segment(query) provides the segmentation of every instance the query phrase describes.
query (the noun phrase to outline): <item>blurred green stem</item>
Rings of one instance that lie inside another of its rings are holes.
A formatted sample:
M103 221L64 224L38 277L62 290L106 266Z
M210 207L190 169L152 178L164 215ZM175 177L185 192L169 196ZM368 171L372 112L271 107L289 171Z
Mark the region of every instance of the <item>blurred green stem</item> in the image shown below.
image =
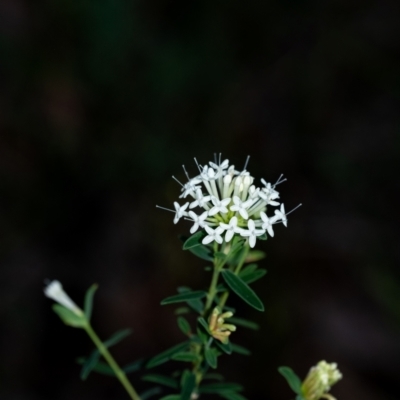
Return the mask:
M119 366L110 353L107 348L100 339L94 331L89 322L83 327L96 346L101 354L108 363L111 368L129 395L132 400L140 400L139 396L127 378L125 373Z

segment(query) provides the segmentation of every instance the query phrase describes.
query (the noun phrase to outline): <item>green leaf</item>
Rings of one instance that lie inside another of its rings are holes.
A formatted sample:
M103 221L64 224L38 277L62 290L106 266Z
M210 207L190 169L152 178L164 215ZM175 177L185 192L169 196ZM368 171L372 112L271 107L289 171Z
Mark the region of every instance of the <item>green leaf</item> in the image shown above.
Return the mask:
M257 236L257 239L261 240L265 240L263 241L267 240L267 236L265 232L264 234L263 234L259 236Z
M88 321L90 321L92 312L93 304L93 300L94 294L98 287L98 285L97 284L93 284L87 291L85 295L84 304L84 312L86 317Z
M228 400L247 400L245 397L238 393L230 391L225 391L227 392L223 392L219 393L220 396Z
M190 312L190 309L187 307L180 307L178 308L174 311L175 316L176 315L186 314Z
M141 393L140 394L139 396L141 400L146 400L152 396L160 394L162 391L163 390L159 387L156 387L149 389Z
M305 400L303 396L301 395L297 395L296 398L296 400Z
M199 317L198 320L199 324L203 327L208 334L211 335L210 328L209 330L209 325L203 317Z
M300 379L296 374L290 367L283 366L278 368L279 373L285 378L291 388L296 394L301 395L301 387L302 383Z
M100 353L96 350L91 353L91 354L85 361L83 365L81 370L80 377L82 380L86 380L90 373L95 367L99 361L100 359Z
M150 374L142 377L141 379L145 381L156 383L175 389L179 388L178 387L178 382L174 379L163 375L157 374Z
M210 367L216 369L217 367L217 355L215 349L208 347L206 347L204 351L205 360Z
M183 250L187 250L195 247L198 246L202 245L202 240L206 235L206 233L202 230L200 231L199 231L194 234L185 241L183 246Z
M204 291L203 291L197 290L199 291L193 291L181 293L180 294L168 297L161 301L161 305L165 305L179 302L183 302L193 300L200 299L206 296L208 294Z
M104 342L104 344L106 347L110 347L115 345L121 341L132 333L132 330L128 328L126 329L125 329L118 331L112 335L109 339Z
M212 261L214 260L212 250L207 247L203 245L199 245L189 249L189 251L195 255L196 256L204 260L208 261Z
M251 351L247 349L246 348L236 344L232 343L231 344L232 348L232 352L234 352L243 355L247 355L245 356L251 355Z
M254 308L260 311L264 311L264 305L254 291L240 278L230 271L228 270L223 270L222 275L225 281L230 288L240 297L247 303Z
M228 341L227 343L223 343L218 340L215 341L215 342L220 349L227 354L231 354L233 350L230 342Z
M95 372L106 375L111 376L115 376L114 372L108 364L104 362L100 361L91 369ZM82 365L86 362L86 358L82 357L81 357L76 360L78 364Z
M191 362L195 362L199 360L199 356L195 354L188 352L181 352L172 356L171 359L176 361Z
M136 361L128 364L122 368L125 373L127 374L135 372L139 370L142 366L144 362L144 360L142 359L140 359Z
M254 251L250 251L247 256L245 262L247 263L256 262L266 257L266 253L262 251L258 250L252 250ZM265 239L260 239L263 240L267 240ZM260 237L256 238L259 239Z
M201 342L201 343L205 344L209 339L209 334L204 332L205 331L199 328L201 327L197 327L197 334Z
M221 374L215 373L209 373L204 376L204 380L208 379L212 379L220 381L223 381L224 379L224 378Z
M189 323L184 317L180 316L179 318L178 316L177 322L180 329L185 335L190 335L191 333L191 328Z
M52 308L53 310L60 318L66 325L76 328L81 328L85 326L87 322L84 315L80 316L74 313L74 312L59 304L53 304Z
M254 282L258 280L264 276L267 272L267 270L263 269L258 269L253 272L245 274L243 274L239 273L239 277L246 283L249 284Z
M181 343L170 348L150 359L146 365L146 368L151 368L164 363L170 359L173 355L183 350L188 346L190 342L186 340L186 342Z
M258 330L259 329L259 325L256 323L255 322L240 318L236 317L232 317L230 318L229 319L229 323L240 326L250 329L254 330Z
M190 400L192 393L195 388L196 384L196 378L194 374L186 370L185 369L182 381L182 386L180 399L183 400Z
M218 393L227 392L229 391L234 392L243 390L243 388L241 385L234 383L216 382L218 383L213 383L209 384L201 385L199 389L199 393L207 394L214 393Z
M241 276L255 271L258 267L258 265L254 263L253 263L246 266L240 271L239 276Z
M196 300L191 300L187 301L187 304L195 311L200 314L203 312L204 306L203 302L199 299L194 299ZM177 289L179 293L184 293L189 292L192 290L190 288L183 286L182 286Z
M169 395L165 396L158 400L181 400L181 395L177 394L179 395L174 394L176 395Z

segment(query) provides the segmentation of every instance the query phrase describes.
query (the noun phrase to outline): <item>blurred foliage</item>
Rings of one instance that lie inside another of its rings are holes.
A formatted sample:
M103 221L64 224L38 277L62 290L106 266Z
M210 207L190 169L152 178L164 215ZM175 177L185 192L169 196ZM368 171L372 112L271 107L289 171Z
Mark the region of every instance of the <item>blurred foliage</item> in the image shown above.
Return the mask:
M282 189L288 208L302 201L304 205L265 247L268 278L257 284L267 308L264 317L253 315L261 324L260 332L238 332L242 343L262 343L257 355L243 361L236 355L223 366L227 376L244 384L247 398L289 399L290 395L276 372L277 365L289 365L305 375L310 365L323 358L337 362L345 377L333 392L338 398L389 399L398 397L399 363L399 210L399 107L400 103L398 2L394 1L326 1L209 2L106 0L58 1L1 0L0 7L0 177L1 294L0 397L6 399L124 398L114 381L91 378L82 386L72 358L87 353L89 345L61 327L41 293L44 278L60 278L73 298L82 298L85 288L95 281L103 288L95 308L108 317L100 319L94 312L94 324L104 338L123 325L134 328L131 344L115 348L122 363L156 353L177 343L179 332L169 311L160 309L159 302L179 283L199 289L206 280L203 264L181 250L178 233L188 233L185 224L173 226L170 214L155 209L154 204L169 205L180 191L169 175L183 176L181 164L191 165L190 172L195 173L193 156L205 163L216 150L240 165L250 153L252 173L272 181L283 171L289 180ZM251 316L238 305L245 318Z

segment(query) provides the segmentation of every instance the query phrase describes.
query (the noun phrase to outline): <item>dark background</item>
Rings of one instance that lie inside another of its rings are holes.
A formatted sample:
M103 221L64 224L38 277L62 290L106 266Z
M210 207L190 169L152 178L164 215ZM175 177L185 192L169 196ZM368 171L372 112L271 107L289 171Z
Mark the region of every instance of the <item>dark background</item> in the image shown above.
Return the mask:
M210 279L203 262L182 250L177 234L189 232L187 223L172 224L172 214L155 209L155 204L170 206L179 194L179 187L171 178L172 173L183 178L181 163L195 173L194 155L204 164L218 151L239 167L250 153L250 172L273 182L283 172L289 180L279 188L287 210L302 202L304 206L290 216L288 228L277 226L275 238L259 245L269 256L261 263L268 268L268 276L254 285L266 305L266 313L255 312L233 299L241 315L259 321L262 330L237 332L237 341L253 350L253 357L227 356L220 363L227 380L244 383L248 399L289 400L291 392L275 368L289 364L303 377L311 366L321 359L337 362L345 377L332 391L340 399L399 399L400 341L399 205L400 7L399 1L242 1L90 0L0 0L0 233L1 237L0 338L0 398L5 400L68 399L127 399L117 381L97 375L82 384L75 358L89 353L93 347L83 332L63 326L42 293L44 279L59 279L79 305L87 288L98 281L93 324L103 339L120 328L132 327L135 333L113 350L121 364L152 355L184 339L176 326L172 306L160 307L159 302L182 284L201 289ZM136 373L131 379L140 391L150 387Z

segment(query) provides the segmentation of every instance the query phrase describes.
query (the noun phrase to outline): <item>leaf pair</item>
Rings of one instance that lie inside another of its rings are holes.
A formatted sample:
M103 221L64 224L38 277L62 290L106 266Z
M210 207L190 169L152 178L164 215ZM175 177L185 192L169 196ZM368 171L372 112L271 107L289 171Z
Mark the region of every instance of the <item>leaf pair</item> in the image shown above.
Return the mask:
M297 395L296 400L304 400L303 396L302 395L302 389L301 391L302 382L300 378L297 375L290 367L283 366L279 368L278 369L279 373L285 378L290 387Z

